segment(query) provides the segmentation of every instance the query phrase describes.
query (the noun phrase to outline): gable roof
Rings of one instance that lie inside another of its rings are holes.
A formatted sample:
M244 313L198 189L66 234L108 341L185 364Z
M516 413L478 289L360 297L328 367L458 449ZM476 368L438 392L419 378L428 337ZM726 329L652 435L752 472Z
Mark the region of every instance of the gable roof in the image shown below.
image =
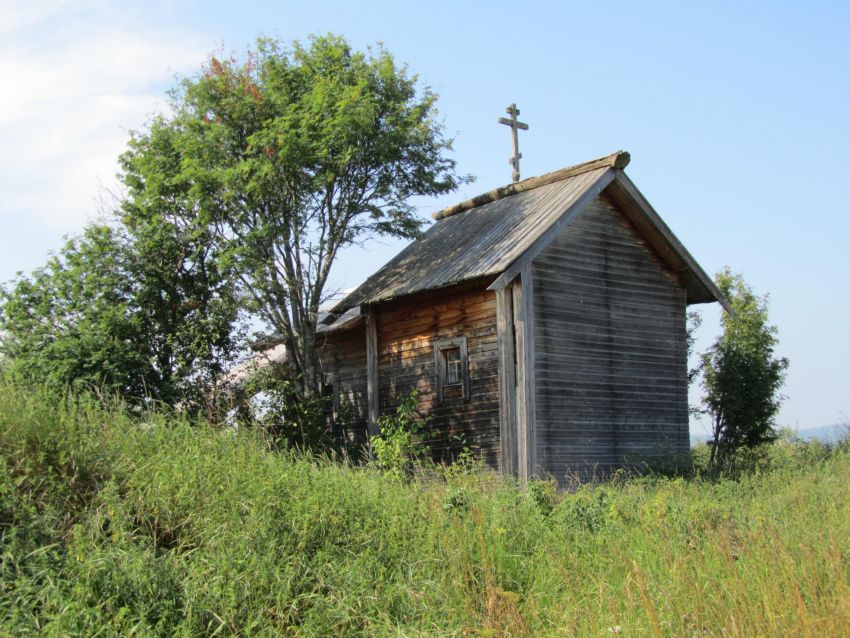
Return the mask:
M669 265L678 273L686 288L689 303L723 301L714 284L621 170L629 163L629 154L621 151L605 157L505 186L435 213L437 222L339 303L330 313L337 316L355 306L377 303L419 292L443 288L466 281L487 277L498 277L489 288L499 288L510 283L524 264L530 261L603 190L610 193L630 219Z

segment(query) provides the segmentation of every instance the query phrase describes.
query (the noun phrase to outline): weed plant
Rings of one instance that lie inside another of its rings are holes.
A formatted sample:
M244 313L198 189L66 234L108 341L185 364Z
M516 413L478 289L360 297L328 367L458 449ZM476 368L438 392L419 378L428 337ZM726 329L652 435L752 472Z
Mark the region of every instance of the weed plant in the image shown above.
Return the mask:
M850 450L785 441L771 446L749 470L719 481L651 476L585 486L560 494L551 483L534 483L525 489L487 472L470 460L439 473L404 479L307 455L276 451L256 432L219 429L160 412L131 417L121 406L0 384L0 636L503 636L843 636L850 624Z

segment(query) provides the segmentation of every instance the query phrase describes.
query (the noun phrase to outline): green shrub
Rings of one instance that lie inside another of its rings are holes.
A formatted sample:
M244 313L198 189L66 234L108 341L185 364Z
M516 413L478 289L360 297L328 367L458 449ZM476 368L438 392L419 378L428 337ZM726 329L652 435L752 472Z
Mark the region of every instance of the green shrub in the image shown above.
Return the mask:
M302 393L302 384L298 383L289 369L279 365L269 365L252 374L242 389L244 396L251 397L241 411L244 423L260 428L276 446L313 452L340 448L341 444L330 425L331 401L330 396L316 395L304 397Z
M542 514L547 515L552 511L556 503L557 483L552 479L547 481L530 481L528 484L528 494L533 503Z
M426 426L426 420L420 417L418 411L419 390L414 390L402 397L394 414L379 417L377 422L379 433L371 438L371 444L376 466L388 475L399 478L409 475L414 464L423 460L427 452L427 447L422 441L419 435Z

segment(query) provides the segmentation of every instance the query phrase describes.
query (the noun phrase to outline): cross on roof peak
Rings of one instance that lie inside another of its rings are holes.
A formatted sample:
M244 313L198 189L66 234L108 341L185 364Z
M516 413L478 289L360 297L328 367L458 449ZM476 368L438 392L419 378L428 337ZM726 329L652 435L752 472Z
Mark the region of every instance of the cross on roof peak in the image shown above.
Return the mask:
M519 152L518 145L518 130L529 130L528 124L519 122L517 118L520 112L515 103L513 103L506 108L506 112L511 116L510 119L502 117L498 120L500 124L508 125L511 129L512 137L513 156L508 160L513 168L512 177L514 183L520 181L520 159L523 155Z

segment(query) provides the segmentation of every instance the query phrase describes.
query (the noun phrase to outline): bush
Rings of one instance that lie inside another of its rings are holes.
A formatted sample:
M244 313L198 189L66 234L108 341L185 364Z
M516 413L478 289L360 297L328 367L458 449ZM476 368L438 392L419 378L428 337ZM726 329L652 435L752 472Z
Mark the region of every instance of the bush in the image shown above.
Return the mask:
M330 450L342 450L343 442L331 426L331 397L321 395L303 396L302 385L294 380L292 372L284 366L273 364L261 369L250 376L242 391L245 396L250 398L243 412L243 423L260 428L276 446L304 451L320 452Z
M385 473L396 478L401 478L410 474L414 464L423 460L427 452L427 447L422 441L419 435L426 426L426 420L420 417L418 411L419 392L414 390L402 398L394 414L379 417L377 422L379 433L371 438L371 443L376 466Z

